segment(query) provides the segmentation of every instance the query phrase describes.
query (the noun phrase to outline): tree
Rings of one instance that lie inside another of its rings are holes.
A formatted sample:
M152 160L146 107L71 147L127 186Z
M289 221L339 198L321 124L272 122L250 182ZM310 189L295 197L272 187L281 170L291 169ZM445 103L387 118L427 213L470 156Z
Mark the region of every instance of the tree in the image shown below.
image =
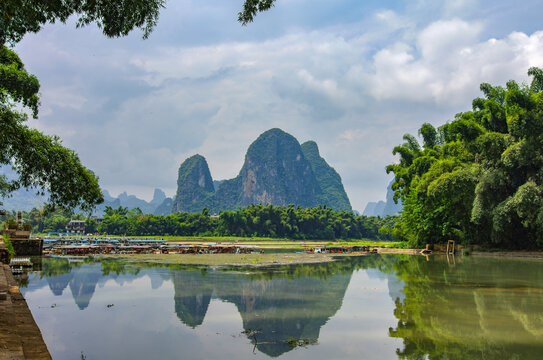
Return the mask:
M147 39L158 19L160 9L164 7L165 0L147 0L143 1L129 0L108 0L104 1L82 0L49 0L45 1L23 0L3 0L0 6L0 40L3 44L7 43L14 44L20 41L27 32L38 32L44 24L60 21L64 23L72 15L77 15L77 28L95 22L107 37L125 36L136 27L144 31L143 37Z
M521 85L509 80L505 88L484 83L479 87L486 97L474 99L471 110L457 115L454 120L440 127L437 132L430 124L424 124L419 132L424 140L424 150L411 135L404 135L405 143L394 148L393 153L400 154L400 162L387 166L387 172L394 172L395 180L392 187L395 191L395 198L400 198L404 205L401 221L396 224L396 232L416 246L453 239L467 244L471 243L522 249L543 247L543 119L543 70L531 67L528 74L534 77L530 85Z
M238 13L238 20L242 25L246 25L251 22L253 22L254 18L258 12L268 11L270 8L274 6L275 0L245 0L242 11Z
M74 14L77 18L76 26L80 27L95 23L101 28L105 36L110 37L125 36L135 28L142 29L144 40L148 37L157 23L160 11L164 6L166 0L106 0L102 1L84 0L49 0L45 1L25 0L3 0L0 5L0 43L5 44L14 44L20 41L27 32L38 32L44 24L59 22L65 23L68 18ZM238 20L242 25L246 25L252 21L258 12L266 11L274 6L275 0L244 0L243 9L238 14Z
M77 26L85 26L95 21L107 37L125 36L136 26L144 31L144 39L148 36L156 23L163 0L146 1L120 0L99 2L88 0L55 0L45 1L17 0L3 0L0 6L0 165L12 166L18 174L18 179L8 179L0 174L0 196L4 197L20 187L29 187L48 192L50 196L49 201L52 205L59 205L89 210L104 200L96 176L82 165L77 155L73 151L63 147L58 137L45 135L40 132L25 125L28 115L18 109L28 109L34 118L38 117L39 99L39 83L36 77L27 73L21 60L14 51L8 48L7 44L13 45L20 41L27 32L38 32L44 24L58 21L65 22L73 13L78 15Z
M83 210L88 210L104 200L98 184L98 179L80 163L78 156L73 151L63 147L59 138L55 136L48 136L25 125L28 115L15 109L19 107L26 108L30 110L34 118L37 118L39 102L39 83L36 77L27 73L22 62L15 52L2 45L0 51L0 165L12 166L20 178L13 180L9 180L4 176L0 176L0 195L4 196L21 187L27 187L45 190L50 194L49 200L51 204L72 207L80 206Z

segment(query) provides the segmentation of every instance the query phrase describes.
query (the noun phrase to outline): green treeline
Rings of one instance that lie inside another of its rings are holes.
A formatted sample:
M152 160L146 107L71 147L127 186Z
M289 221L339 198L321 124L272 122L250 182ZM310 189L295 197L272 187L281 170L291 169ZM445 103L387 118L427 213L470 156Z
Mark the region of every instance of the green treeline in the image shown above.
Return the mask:
M296 207L292 205L283 207L268 205L252 205L233 211L222 211L218 217L211 217L207 208L200 213L177 212L166 216L144 214L138 209L129 210L123 207L115 209L107 206L102 221L86 217L86 233L104 233L112 235L143 236L163 235L178 236L215 236L266 237L308 240L360 239L364 238L384 240L392 240L391 230L398 218L390 216L384 218L360 216L348 211L338 212L324 206L309 208ZM35 232L65 231L65 225L72 219L85 219L82 214L71 214L64 209L46 215L34 208L31 212L23 213L23 218L32 225Z
M303 208L292 205L281 207L269 205L252 205L233 211L222 211L218 217L210 217L207 208L200 213L177 212L166 216L143 214L136 209L130 211L121 207L117 209L106 208L106 213L102 221L98 223L91 219L87 220L88 232L92 232L133 236L167 235L188 236L239 236L270 237L300 239L324 239L328 240L356 238L365 238L389 240L393 238L386 230L392 228L396 219L392 217L382 218L358 216L351 212L343 211L339 212L323 206L312 208Z
M454 120L436 129L430 124L424 123L418 132L424 141L422 147L413 135L404 135L405 143L394 148L393 153L400 156L399 162L388 166L386 171L395 173L395 180L392 186L396 199L401 199L404 207L401 219L395 226L394 234L414 246L454 239L465 244L478 244L496 247L519 249L542 248L543 244L543 96L543 69L531 68L527 73L534 77L530 85L509 81L505 88L484 83L479 86L485 97L473 99L472 110L457 114Z

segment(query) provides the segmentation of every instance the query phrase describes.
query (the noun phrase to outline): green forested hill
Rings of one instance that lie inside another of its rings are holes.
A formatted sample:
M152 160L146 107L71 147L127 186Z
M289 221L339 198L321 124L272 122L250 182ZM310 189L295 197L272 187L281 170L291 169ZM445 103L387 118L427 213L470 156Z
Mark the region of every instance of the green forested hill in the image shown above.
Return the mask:
M294 204L306 207L316 206L318 202L319 187L309 162L305 159L299 142L291 135L279 129L271 129L260 135L250 146L245 157L245 161L240 173L242 184L241 206L247 206L254 203L269 204L283 206Z
M352 211L352 207L345 191L340 177L333 167L332 167L320 156L317 144L313 141L307 141L301 145L302 151L305 157L310 163L320 189L318 204L325 204L336 210L341 210Z
M178 187L176 195L173 202L172 211L175 212L181 211L188 212L200 212L204 207L213 208L213 204L215 191L213 183L206 160L203 156L197 154L185 160L180 167L178 173Z
M319 205L326 205L336 210L352 210L339 175L320 157L316 143L306 145L309 159L305 155L303 149L293 136L279 129L271 129L260 135L250 146L246 154L244 164L237 177L233 179L221 181L215 190L205 159L199 155L187 159L181 166L179 172L177 195L173 205L173 211L200 212L204 207L217 214L224 210L232 210L253 204L270 204L278 206L285 206L291 204L304 207L311 207Z

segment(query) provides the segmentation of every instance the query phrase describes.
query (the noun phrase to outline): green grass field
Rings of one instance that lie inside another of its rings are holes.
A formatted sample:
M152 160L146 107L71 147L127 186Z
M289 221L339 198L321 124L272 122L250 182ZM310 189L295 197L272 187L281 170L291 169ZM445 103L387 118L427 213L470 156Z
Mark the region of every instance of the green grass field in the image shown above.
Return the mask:
M301 249L308 246L376 246L388 248L394 248L403 247L401 242L393 241L383 241L367 239L355 239L331 241L329 240L299 240L284 238L254 237L215 236L160 236L131 236L127 238L139 238L143 237L150 238L163 239L170 242L184 242L193 243L203 242L245 244L254 244L262 247L289 248ZM48 234L35 234L33 235L42 237ZM104 235L108 237L120 237L117 235Z
M176 242L214 242L244 244L256 244L262 247L296 248L303 248L309 246L376 246L390 248L394 248L401 244L400 242L388 241L380 241L368 239L354 239L337 241L323 240L297 240L281 238L240 237L222 237L204 236L200 237L184 236L164 236L163 239L169 241Z

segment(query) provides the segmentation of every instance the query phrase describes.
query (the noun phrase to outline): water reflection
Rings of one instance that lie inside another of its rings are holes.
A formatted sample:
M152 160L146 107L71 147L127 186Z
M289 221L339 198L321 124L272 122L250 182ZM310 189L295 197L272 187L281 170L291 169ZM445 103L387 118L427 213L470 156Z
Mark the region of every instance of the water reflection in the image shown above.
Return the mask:
M175 311L178 317L183 323L192 328L202 324L208 308L214 288L214 279L206 279L200 271L178 271L172 270L172 278L174 286L174 293Z
M324 279L313 277L296 277L291 279L279 276L268 278L260 278L254 274L250 275L230 272L211 272L171 270L175 292L174 297L176 314L183 323L193 328L202 324L212 297L234 304L241 316L245 332L260 351L271 356L278 356L293 349L285 340L292 339L306 339L311 343L317 342L320 329L326 322L340 308L345 292L350 280L350 274L334 274Z
M44 259L40 278L45 279L52 293L60 297L68 286L73 299L80 310L85 310L89 305L97 287L112 279L119 283L126 277L134 279L148 275L148 271L154 268L167 268L174 291L173 298L176 315L182 323L193 329L203 324L210 303L212 298L232 304L236 307L241 317L245 335L260 352L275 357L292 350L293 346L286 341L290 339L303 339L304 345L317 344L321 328L340 308L354 269L363 265L363 259L347 259L333 263L314 265L302 265L263 269L246 268L214 269L152 264L132 264L111 260L98 262L88 259L84 261L62 258ZM165 277L150 276L152 288L158 288ZM34 291L41 282L35 282L30 288Z
M193 332L157 337L164 358L175 358L179 349L169 343L177 335L184 349L204 349L186 357L207 358L219 356L228 349L236 358L242 354L235 346L239 338L216 340L194 346L193 334L209 331L204 324L217 320L209 317L210 305L215 301L224 304L221 309L236 308L244 334L236 333L260 353L274 358L294 353L291 339L302 340L308 348L296 353L296 357L317 358L355 358L365 349L373 349L363 357L381 359L539 359L543 349L543 263L538 260L527 260L465 257L452 262L440 257L398 256L389 255L348 258L333 263L274 267L266 269L242 268L211 268L156 264L136 264L110 260L99 262L91 260L72 262L65 258L44 259L41 272L29 277L28 287L22 291L31 303L33 292L48 287L54 298L66 296L68 288L86 327L100 327L104 324L93 325L83 315L91 310L94 294L111 280L122 288L102 295L101 305L120 302L119 297L125 296L141 300L145 309L137 313L150 323L156 320L154 335L165 334L175 330L156 332L169 321L160 306L171 306L178 325L183 324ZM336 317L346 300L348 288L353 302L358 300L348 316ZM149 279L151 290L138 284L137 291L123 296L124 289L144 278ZM375 318L379 322L369 338L361 329ZM385 292L362 286L361 280L385 285ZM336 332L322 334L324 327L332 318L338 323L328 327ZM127 324L130 312L121 314L120 307L118 315ZM207 346L225 346L208 354ZM133 329L113 328L113 332L126 331L132 334ZM132 358L145 358L140 353L134 352ZM387 323L393 314L396 320ZM337 344L348 338L350 342ZM169 303L162 298L169 296Z
M394 271L404 281L404 301L397 300L395 314L399 321L396 327L390 329L390 336L403 339L404 347L398 350L398 357L402 359L420 359L427 355L434 359L540 359L543 351L543 264L537 260L500 259L468 257L455 261L454 266L442 258L434 257L427 261L420 257L409 257L393 266Z

